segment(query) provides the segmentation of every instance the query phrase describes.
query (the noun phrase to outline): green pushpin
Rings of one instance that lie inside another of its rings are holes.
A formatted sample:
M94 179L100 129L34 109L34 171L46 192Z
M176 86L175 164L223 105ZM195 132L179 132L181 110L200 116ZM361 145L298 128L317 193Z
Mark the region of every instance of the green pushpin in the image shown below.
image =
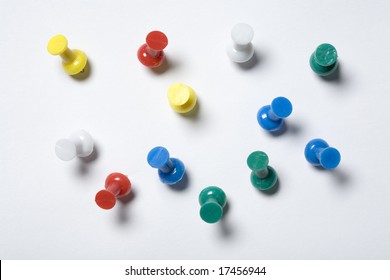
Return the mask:
M200 211L200 215L203 220L208 223L216 223L222 218L223 214L223 208L226 204L227 198L226 200L226 195L223 190L215 186L211 186L204 188L201 192L199 196L199 202L201 206Z
M250 154L247 159L247 165L252 171L250 176L252 185L256 188L263 190L267 190L275 186L277 179L277 175L275 171L272 167L268 166L269 160L267 154L261 151L255 151Z
M331 74L336 70L337 66L337 59L338 57L337 52L334 46L330 44L326 43L318 46L311 56L310 59L310 65L313 71L319 75L322 76L326 76Z

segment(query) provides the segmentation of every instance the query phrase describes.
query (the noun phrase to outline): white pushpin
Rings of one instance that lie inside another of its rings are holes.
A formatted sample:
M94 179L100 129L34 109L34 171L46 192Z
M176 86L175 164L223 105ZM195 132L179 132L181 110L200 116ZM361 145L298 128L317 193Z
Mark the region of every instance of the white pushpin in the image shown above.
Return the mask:
M83 130L77 130L71 134L68 138L58 140L55 146L55 152L58 158L65 161L68 161L72 159L77 156L80 157L87 157L92 154L94 147L94 143L92 138L90 134Z
M231 34L232 42L227 46L226 51L227 49L227 54L231 61L238 63L243 63L249 61L252 57L254 53L254 48L251 42L253 38L254 34L252 27L247 24L243 23L238 23L232 28Z

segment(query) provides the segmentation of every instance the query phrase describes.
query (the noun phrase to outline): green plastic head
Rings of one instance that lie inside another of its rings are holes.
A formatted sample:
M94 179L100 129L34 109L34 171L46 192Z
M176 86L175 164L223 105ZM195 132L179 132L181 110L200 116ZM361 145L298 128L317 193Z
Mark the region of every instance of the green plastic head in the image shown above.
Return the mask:
M330 44L326 43L318 46L310 58L310 65L313 71L318 74L322 76L325 76L330 74L333 73L337 66L337 61L338 57L337 52L334 46Z
M248 166L251 170L256 172L257 171L265 170L267 167L269 163L269 159L266 153L265 153L261 151L255 151L250 154L247 159L247 164Z
M314 56L315 62L321 66L326 67L330 66L336 63L338 55L336 50L334 46L330 44L325 43L318 46L314 53Z
M250 154L247 159L247 163L248 167L252 170L250 177L252 185L256 188L262 190L266 190L274 187L277 181L277 175L275 171L272 167L268 166L269 160L267 154L261 151L255 151Z
M201 206L200 213L201 219L208 223L213 223L218 222L222 218L223 214L223 208L226 204L227 198L226 200L226 195L223 190L215 186L210 186L202 190L199 196L199 202Z

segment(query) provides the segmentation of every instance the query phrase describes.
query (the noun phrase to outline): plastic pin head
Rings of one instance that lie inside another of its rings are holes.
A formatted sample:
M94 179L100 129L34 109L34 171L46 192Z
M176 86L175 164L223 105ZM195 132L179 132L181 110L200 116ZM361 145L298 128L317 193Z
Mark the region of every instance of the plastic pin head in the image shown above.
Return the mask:
M117 198L123 197L129 194L131 190L131 183L127 176L121 173L116 172L108 175L105 182L105 189L98 192L95 197L95 201L97 205L101 208L106 210L111 209L115 206Z
M200 211L200 216L202 220L208 223L216 223L222 218L223 214L223 208L226 204L227 198L226 200L226 195L223 190L215 186L210 186L202 190L199 196L199 202L201 206Z

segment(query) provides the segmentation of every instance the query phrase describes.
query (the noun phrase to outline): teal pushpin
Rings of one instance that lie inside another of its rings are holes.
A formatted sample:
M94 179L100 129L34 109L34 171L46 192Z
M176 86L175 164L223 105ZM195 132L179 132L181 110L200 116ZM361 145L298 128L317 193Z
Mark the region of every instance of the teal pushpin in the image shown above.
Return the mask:
M333 45L326 43L318 46L311 56L310 59L310 65L313 71L319 75L322 76L327 76L331 74L336 70L337 66L337 61L338 57L336 49Z
M223 208L226 204L227 198L226 200L226 195L223 190L215 186L211 186L204 188L201 192L199 196L199 202L201 206L200 211L200 216L202 220L208 223L216 223L222 218L223 214Z
M267 190L275 186L277 179L277 175L274 169L268 165L269 161L267 154L261 151L255 151L250 154L247 159L247 163L248 167L252 170L250 177L252 185L256 188L263 190Z

